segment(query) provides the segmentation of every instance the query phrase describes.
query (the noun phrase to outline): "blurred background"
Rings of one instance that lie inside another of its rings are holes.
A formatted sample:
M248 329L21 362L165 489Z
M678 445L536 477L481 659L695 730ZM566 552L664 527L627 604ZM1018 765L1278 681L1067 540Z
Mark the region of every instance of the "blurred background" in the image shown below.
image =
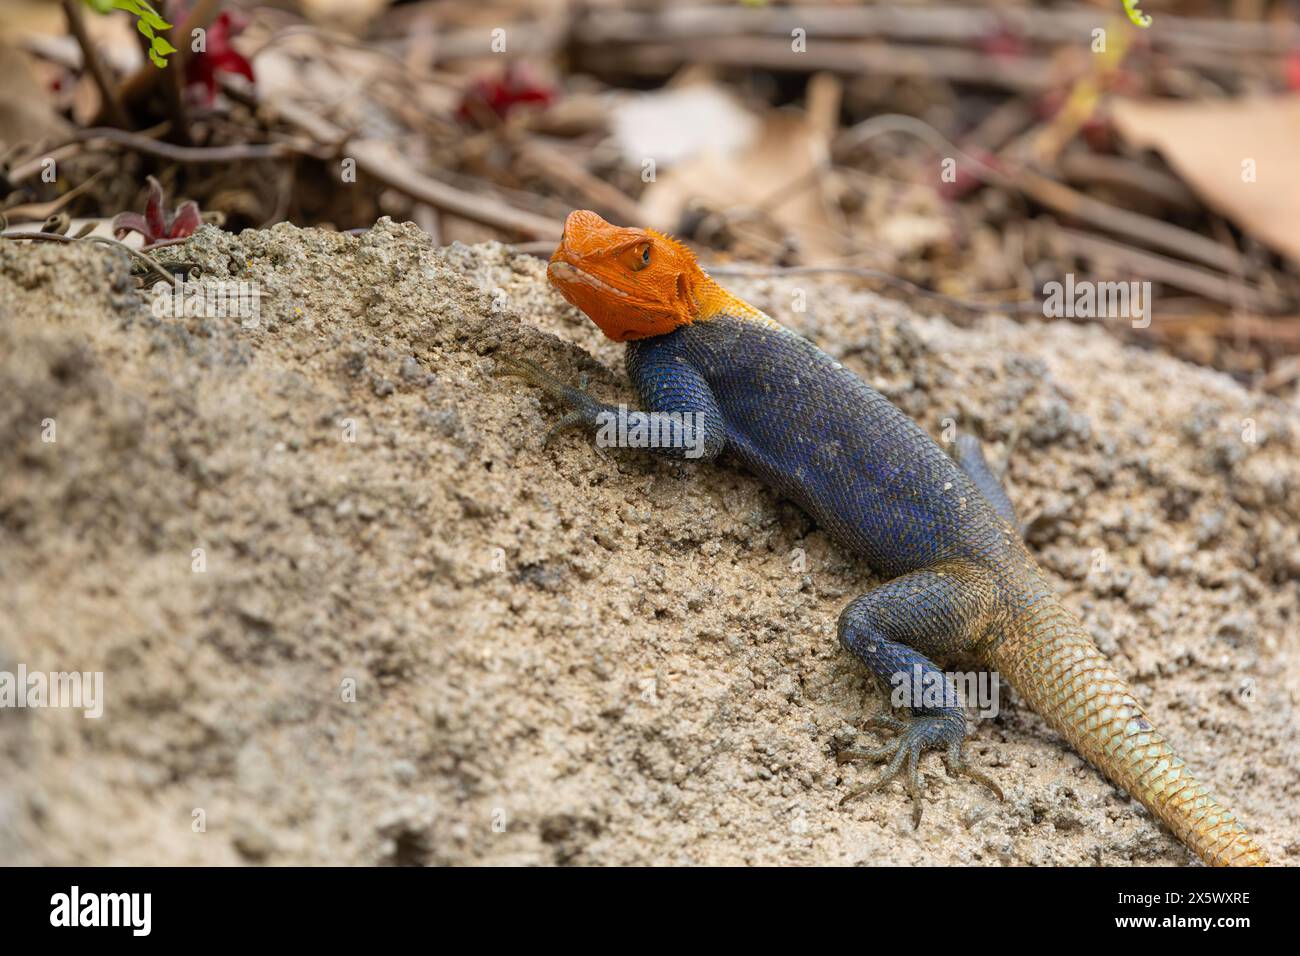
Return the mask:
M158 0L0 0L0 209L8 238L116 236L138 248L165 248L207 221L231 231L283 222L341 230L364 229L382 215L415 222L439 243L499 240L542 254L552 249L566 211L590 207L616 223L653 225L686 238L714 268L821 267L959 320L993 309L1034 322L1073 320L1045 314L1044 286L1064 279L1151 282L1150 325L1111 321L1114 334L1228 372L1250 387L1295 398L1300 377L1300 40L1295 3L1266 0L1153 1L1127 11L1123 0L1072 3L908 1L894 3L497 0L288 0L276 3Z

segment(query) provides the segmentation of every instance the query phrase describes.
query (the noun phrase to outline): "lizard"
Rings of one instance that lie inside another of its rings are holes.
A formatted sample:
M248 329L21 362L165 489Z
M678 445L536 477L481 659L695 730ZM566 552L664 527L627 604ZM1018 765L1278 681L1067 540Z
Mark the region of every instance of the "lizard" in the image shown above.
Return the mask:
M569 213L547 270L548 281L612 340L625 343L625 369L645 408L630 413L562 382L534 362L497 353L501 371L520 377L570 408L543 441L574 425L596 430L614 414L630 414L659 439L651 450L669 458L714 461L725 452L777 494L799 505L839 546L863 561L885 581L847 603L837 619L838 641L880 681L919 673L923 684L953 689L941 663L971 656L998 674L1091 764L1141 803L1204 861L1213 865L1267 865L1268 856L1239 821L1192 772L1152 724L1130 689L1064 604L1021 538L1011 503L970 435L949 456L919 425L861 378L810 341L717 284L683 243L657 230L614 226L590 210ZM873 782L845 796L841 804L901 778L912 802L912 826L919 826L923 802L919 774L922 755L935 749L950 777L965 776L1004 797L996 782L968 762L964 747L968 731L964 707L949 694L880 713L866 723L893 737L877 748L842 748L837 761L886 763Z

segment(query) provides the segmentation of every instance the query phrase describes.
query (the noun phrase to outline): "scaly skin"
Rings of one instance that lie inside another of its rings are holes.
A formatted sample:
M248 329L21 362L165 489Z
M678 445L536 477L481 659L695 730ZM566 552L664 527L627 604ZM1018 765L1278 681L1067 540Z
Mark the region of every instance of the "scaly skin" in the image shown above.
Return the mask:
M715 284L682 245L655 231L613 227L591 211L572 212L547 273L559 290L613 339L627 342L626 367L647 411L644 420L660 438L660 455L714 459L725 450L779 494L799 504L840 544L889 580L848 604L838 620L840 641L882 682L918 667L924 677L952 686L937 664L971 652L995 669L1090 762L1146 806L1209 864L1262 866L1268 858L1226 808L1216 801L1153 728L1131 692L1060 601L1020 538L1009 501L970 438L958 442L956 463L908 417L830 356ZM883 715L874 722L897 736L882 748L841 751L839 760L889 761L875 783L844 798L867 794L904 771L917 825L921 814L919 762L924 751L938 748L949 772L967 775L1002 795L993 782L964 762L965 714L960 706L913 706L903 717ZM616 409L557 381L533 364L502 358L508 367L573 408L557 428L576 423L595 429Z

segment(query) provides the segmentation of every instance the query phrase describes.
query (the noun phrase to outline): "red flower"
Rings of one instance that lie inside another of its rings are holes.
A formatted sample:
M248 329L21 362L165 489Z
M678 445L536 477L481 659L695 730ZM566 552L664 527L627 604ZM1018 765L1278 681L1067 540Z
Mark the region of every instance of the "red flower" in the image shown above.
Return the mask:
M255 81L251 63L231 45L230 40L244 30L248 23L247 16L226 11L221 13L206 30L205 48L202 52L192 53L186 60L186 83L192 89L197 87L204 105L212 105L217 89L217 72L237 73L245 77L251 82Z
M114 217L112 224L114 236L119 239L133 231L141 233L145 238L145 246L168 239L184 238L192 234L202 223L198 204L191 200L180 204L172 214L163 209L163 189L154 177L148 176L149 191L144 216L134 212L123 212Z

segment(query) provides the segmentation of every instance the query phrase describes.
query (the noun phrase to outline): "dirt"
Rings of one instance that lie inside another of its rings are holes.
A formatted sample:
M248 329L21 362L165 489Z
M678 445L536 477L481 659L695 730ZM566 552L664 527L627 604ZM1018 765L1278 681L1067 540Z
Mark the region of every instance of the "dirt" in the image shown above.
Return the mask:
M543 264L495 245L434 249L415 227L384 222L360 238L286 226L234 235L207 228L167 257L201 263L207 280L250 280L263 292L258 320L156 316L114 250L0 242L0 670L103 672L103 717L58 708L0 710L0 862L51 864L1191 864L1191 854L1006 692L999 716L975 722L969 755L1006 790L1004 802L926 760L926 816L916 831L900 785L841 808L838 799L874 771L835 763L836 748L874 738L856 728L884 699L833 634L839 608L876 580L798 512L732 466L663 463L568 432L543 449L541 437L561 412L533 388L497 372L492 352L526 355L611 400L632 400L615 346L546 286ZM1299 862L1296 696L1300 683L1300 440L1294 403L1250 393L1222 375L1119 344L1097 325L1023 324L988 317L965 329L837 281L787 278L728 284L831 351L939 436L947 418L984 439L1048 571L1164 733L1253 829L1278 863Z

